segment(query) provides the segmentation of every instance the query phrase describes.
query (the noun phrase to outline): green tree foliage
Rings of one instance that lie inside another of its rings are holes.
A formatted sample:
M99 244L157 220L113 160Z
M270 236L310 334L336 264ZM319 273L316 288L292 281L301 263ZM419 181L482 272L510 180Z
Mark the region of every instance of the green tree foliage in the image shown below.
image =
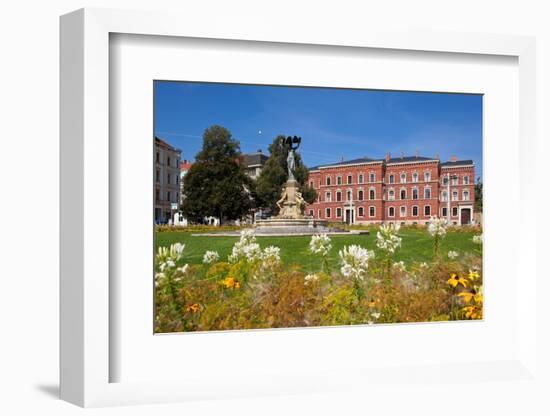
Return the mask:
M281 140L285 136L278 135L269 146L270 155L264 166L256 184L257 200L259 206L271 209L273 214L278 214L278 209L276 202L280 197L283 186L287 180L287 151L285 147L281 145ZM308 186L307 181L309 176L309 172L306 166L304 165L298 150L295 156L295 164L296 168L295 177L300 186L300 191L305 201L311 204L317 197L316 191Z
M184 178L182 212L191 222L200 222L204 217L211 216L218 217L221 221L241 219L254 205L254 182L246 175L242 161L239 142L233 139L231 133L223 127L215 125L206 129L203 135L203 147L196 155L194 163Z
M480 178L478 176L474 189L475 198L474 209L475 212L482 212L483 210L483 183L482 183Z

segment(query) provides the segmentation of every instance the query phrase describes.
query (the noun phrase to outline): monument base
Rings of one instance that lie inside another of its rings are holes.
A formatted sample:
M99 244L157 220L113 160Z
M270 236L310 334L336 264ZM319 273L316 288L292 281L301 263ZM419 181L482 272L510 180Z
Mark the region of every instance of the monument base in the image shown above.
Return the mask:
M257 235L271 235L275 234L282 235L290 235L294 234L301 235L311 235L323 233L328 233L336 231L344 231L328 228L327 221L304 218L270 218L272 219L260 220L257 221L254 228Z

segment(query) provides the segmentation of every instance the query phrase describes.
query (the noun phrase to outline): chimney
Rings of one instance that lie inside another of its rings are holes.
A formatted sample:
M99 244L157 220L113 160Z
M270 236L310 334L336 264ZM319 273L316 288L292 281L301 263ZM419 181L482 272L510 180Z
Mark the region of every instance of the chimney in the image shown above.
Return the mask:
M391 153L389 152L387 152L386 155L386 162L390 162L389 161L391 157Z
M456 162L457 161L457 157L454 155L452 155L450 159L452 162Z

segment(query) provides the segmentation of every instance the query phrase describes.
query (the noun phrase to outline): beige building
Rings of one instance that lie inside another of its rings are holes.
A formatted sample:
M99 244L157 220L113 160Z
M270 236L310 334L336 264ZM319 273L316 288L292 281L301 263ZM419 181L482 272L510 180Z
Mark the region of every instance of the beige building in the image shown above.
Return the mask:
M253 179L257 179L262 171L264 165L268 159L268 156L264 155L259 149L257 152L253 153L243 154L243 160L245 167L246 174Z
M154 164L155 168L154 177L154 215L156 223L168 223L173 213L179 208L180 184L180 163L181 151L175 148L160 138L155 137L154 148Z

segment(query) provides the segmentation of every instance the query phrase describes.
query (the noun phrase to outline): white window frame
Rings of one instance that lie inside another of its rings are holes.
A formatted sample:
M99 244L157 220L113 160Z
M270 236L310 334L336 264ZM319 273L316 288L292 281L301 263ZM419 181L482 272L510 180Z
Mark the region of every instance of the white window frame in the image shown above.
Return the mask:
M416 217L420 216L419 215L419 207L418 205L415 205L411 206L411 216ZM416 212L417 212L415 216L414 211L415 207L416 208Z
M389 208L388 206L388 217L393 218L395 218L395 208L394 206L390 206ZM391 212L392 209L393 211L393 215L389 212Z
M372 206L372 205L368 207L369 211L369 217L371 218L376 217L376 206ZM374 210L372 216L371 213L371 207Z
M403 206L400 206L400 212L399 214L400 218L405 218L407 215L407 209L405 205L401 205Z

